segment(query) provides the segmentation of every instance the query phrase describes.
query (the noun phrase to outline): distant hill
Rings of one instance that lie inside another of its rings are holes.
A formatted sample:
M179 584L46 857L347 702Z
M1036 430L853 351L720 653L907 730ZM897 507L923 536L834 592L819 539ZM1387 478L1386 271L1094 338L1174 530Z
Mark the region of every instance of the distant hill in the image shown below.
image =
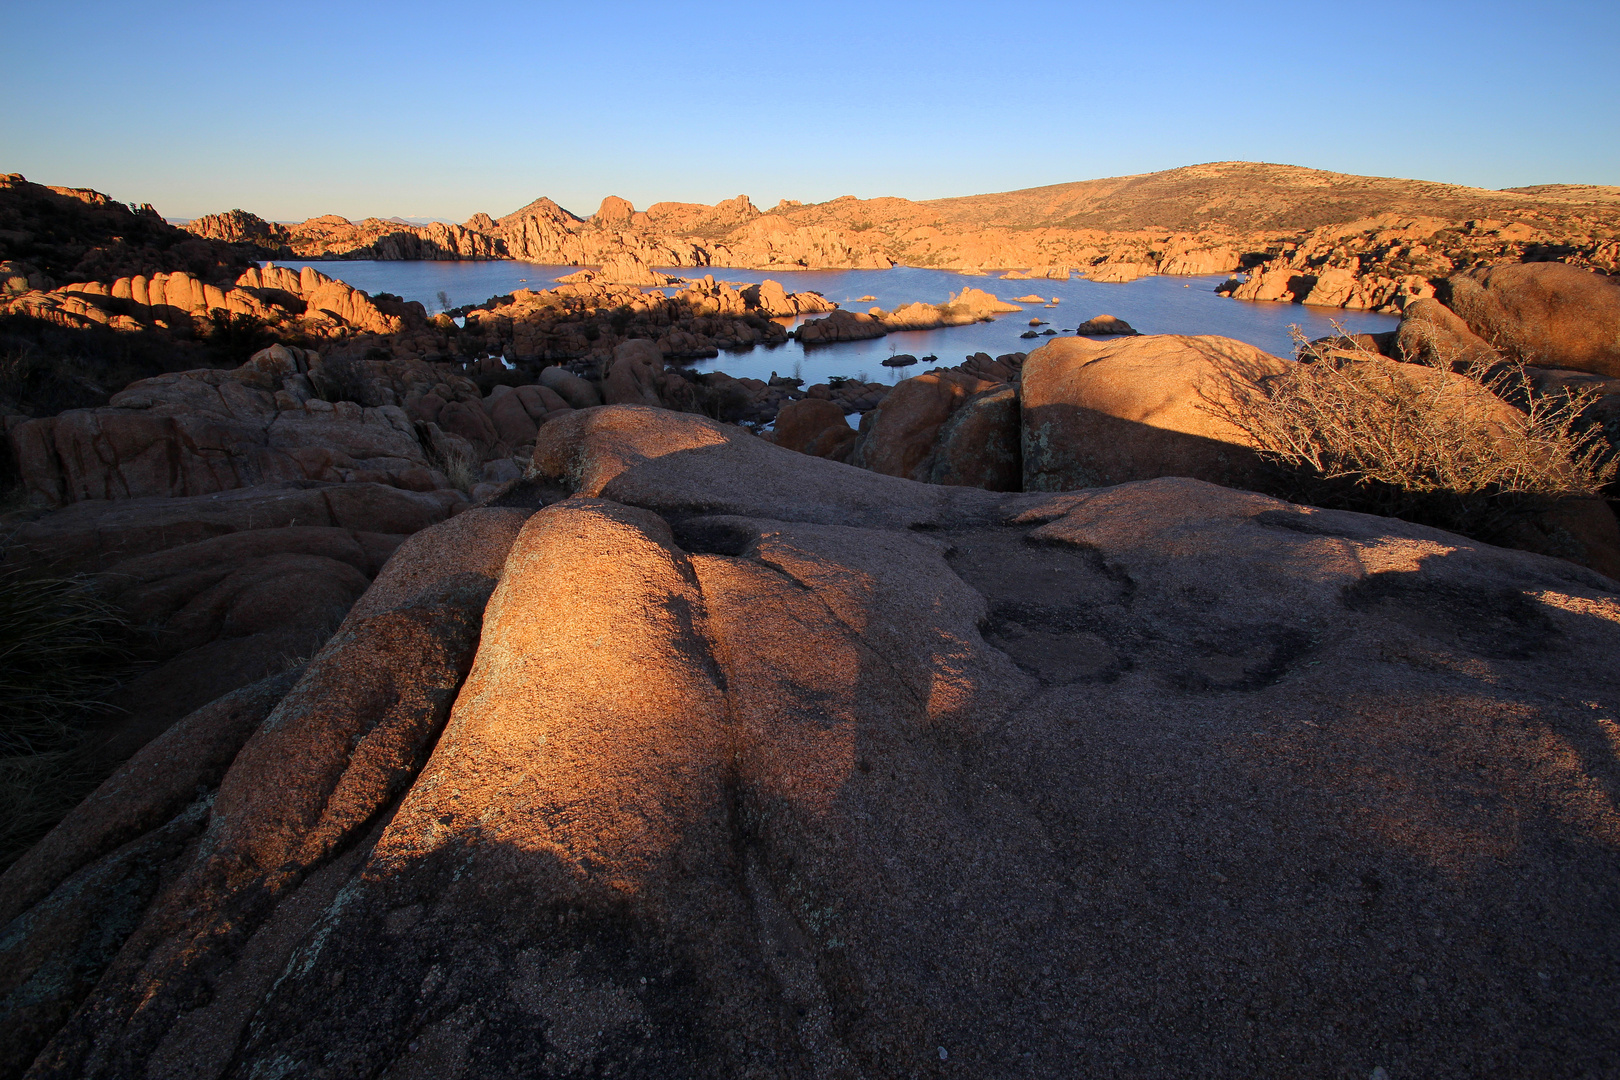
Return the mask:
M794 211L795 216L863 217L877 225L912 218L960 228L1056 228L1118 231L1221 232L1232 234L1299 234L1318 227L1366 219L1389 213L1460 220L1484 217L1505 218L1542 211L1561 215L1579 206L1612 210L1620 206L1620 188L1585 185L1549 185L1500 191L1417 180L1362 176L1268 163L1218 162L1138 175L1074 182L1006 192L913 202L905 199L839 200Z
M1502 189L1502 191L1533 195L1542 199L1583 204L1594 204L1605 203L1620 204L1620 186L1551 184Z

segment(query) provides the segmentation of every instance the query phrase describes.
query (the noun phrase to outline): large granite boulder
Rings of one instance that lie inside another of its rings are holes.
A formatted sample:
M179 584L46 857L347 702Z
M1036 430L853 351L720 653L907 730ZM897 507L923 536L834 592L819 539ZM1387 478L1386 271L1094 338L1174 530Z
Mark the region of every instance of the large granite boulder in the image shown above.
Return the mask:
M41 931L87 909L76 890L113 872L115 851L24 897L0 958L5 1015L55 994L61 1024L28 1027L33 1077L330 1075L1059 1076L1094 1074L1600 1075L1620 1051L1612 1016L1620 877L1613 724L1620 585L1575 566L1388 519L1321 511L1179 477L1050 495L924 485L806 456L697 416L618 406L562 417L541 429L528 491L543 508L522 522L494 586L426 586L411 602L356 614L236 756L213 795L137 837L160 885L136 898L69 989L45 980ZM464 545L416 539L430 563ZM501 541L474 558L484 576Z
M778 412L771 438L778 446L819 457L842 461L847 459L856 439L856 431L849 426L842 407L829 399L807 397L782 404Z
M971 486L993 491L1016 491L1022 488L1020 405L1018 386L1001 384L977 392L964 400L938 430L928 456L916 471L929 483Z
M960 371L940 368L902 381L884 398L883 402L863 419L861 432L850 457L851 464L887 475L926 481L928 474L927 460L943 425L972 396L997 384Z
M1436 299L1427 298L1413 301L1403 311L1393 344L1393 351L1398 358L1412 362L1436 364L1460 370L1475 365L1490 365L1501 361L1501 354L1486 341L1475 334L1464 320Z
M1449 278L1441 298L1481 338L1512 357L1537 366L1583 371L1620 377L1620 283L1611 277L1561 263L1496 264Z
M601 389L605 403L659 406L663 403L658 392L664 373L664 358L656 342L641 339L626 341L617 347Z
M1030 354L1022 368L1022 462L1025 491L1054 491L1170 476L1191 477L1230 486L1252 486L1260 464L1248 436L1219 412L1233 401L1234 387L1253 386L1259 380L1287 369L1288 362L1239 341L1213 336L1147 335L1100 341L1072 337L1051 342Z
M589 381L561 366L554 365L543 369L539 377L541 386L558 394L571 408L582 409L604 404L599 389Z

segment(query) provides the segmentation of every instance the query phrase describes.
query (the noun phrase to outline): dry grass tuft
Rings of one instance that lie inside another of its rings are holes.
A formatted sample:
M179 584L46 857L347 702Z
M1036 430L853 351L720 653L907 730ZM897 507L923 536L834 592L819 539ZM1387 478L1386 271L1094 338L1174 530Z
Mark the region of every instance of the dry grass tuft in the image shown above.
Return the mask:
M482 474L476 456L464 443L445 440L434 455L435 463L445 475L452 486L464 493L470 493L473 486L479 482Z

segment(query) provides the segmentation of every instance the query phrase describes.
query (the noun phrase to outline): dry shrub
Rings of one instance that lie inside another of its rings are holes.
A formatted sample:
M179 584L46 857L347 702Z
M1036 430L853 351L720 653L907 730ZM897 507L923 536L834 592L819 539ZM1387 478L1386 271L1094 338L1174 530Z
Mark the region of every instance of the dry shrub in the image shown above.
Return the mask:
M1615 474L1616 462L1600 430L1582 424L1582 415L1597 395L1586 390L1535 393L1522 364L1465 362L1434 340L1424 364L1403 363L1374 352L1336 327L1341 336L1327 344L1308 344L1295 326L1300 361L1288 371L1253 383L1232 380L1230 403L1211 404L1209 408L1244 431L1273 467L1279 494L1296 501L1400 517L1487 540L1500 536L1513 522L1564 499L1598 497Z

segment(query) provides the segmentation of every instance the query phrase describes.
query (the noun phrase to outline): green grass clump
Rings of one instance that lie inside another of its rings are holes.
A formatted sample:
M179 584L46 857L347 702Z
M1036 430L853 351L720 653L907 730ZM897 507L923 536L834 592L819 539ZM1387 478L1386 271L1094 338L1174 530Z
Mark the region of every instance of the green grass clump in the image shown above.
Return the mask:
M87 718L106 709L105 696L118 686L131 661L128 619L117 609L99 597L86 582L70 578L38 577L14 570L0 575L0 698L7 706L0 714L0 756L56 752L75 741Z
M14 569L0 574L0 698L5 707L0 712L0 869L13 862L105 777L109 766L87 752L95 724L113 711L107 699L135 669L128 617L97 595L89 583L81 579L41 576Z

